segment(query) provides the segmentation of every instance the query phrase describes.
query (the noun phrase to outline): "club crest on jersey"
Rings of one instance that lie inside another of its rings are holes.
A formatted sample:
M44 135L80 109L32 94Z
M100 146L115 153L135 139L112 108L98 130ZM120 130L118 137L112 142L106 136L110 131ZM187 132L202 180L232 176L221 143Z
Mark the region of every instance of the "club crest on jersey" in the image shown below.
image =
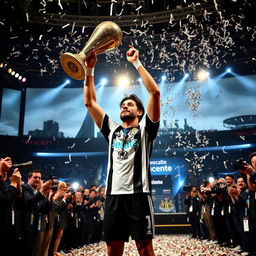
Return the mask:
M124 150L120 151L119 150L117 159L119 160L123 160L128 159L128 152L126 151L122 151Z

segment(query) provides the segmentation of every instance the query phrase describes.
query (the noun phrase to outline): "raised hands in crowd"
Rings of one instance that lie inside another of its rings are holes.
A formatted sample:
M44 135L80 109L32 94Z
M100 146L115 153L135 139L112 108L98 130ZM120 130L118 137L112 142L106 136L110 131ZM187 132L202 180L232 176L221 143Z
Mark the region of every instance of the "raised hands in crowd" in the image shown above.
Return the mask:
M203 182L198 193L192 193L196 191L196 186L184 186L187 193L185 200L185 204L187 208L187 212L192 228L193 238L209 239L211 243L216 243L233 248L244 255L256 255L256 244L253 242L256 235L256 163L256 152L254 152L249 155L250 164L242 159L237 160L233 168L241 174L235 179L231 174L227 174L224 178L215 179L213 182L205 181Z
M29 256L54 255L59 255L58 252L60 244L62 250L67 250L71 248L79 247L92 242L101 240L102 224L102 220L100 214L100 209L102 213L104 203L104 188L102 184L98 187L94 186L90 189L84 189L81 185L78 191L74 191L69 184L57 180L53 178L43 181L41 171L37 169L33 170L28 173L28 179L27 183L22 182L22 177L18 168L12 169L12 160L10 157L0 158L0 205L1 209L0 214L0 239L3 243L1 251L4 255L17 255L22 251L23 255ZM81 230L83 230L84 235L81 235ZM14 244L11 248L7 245Z

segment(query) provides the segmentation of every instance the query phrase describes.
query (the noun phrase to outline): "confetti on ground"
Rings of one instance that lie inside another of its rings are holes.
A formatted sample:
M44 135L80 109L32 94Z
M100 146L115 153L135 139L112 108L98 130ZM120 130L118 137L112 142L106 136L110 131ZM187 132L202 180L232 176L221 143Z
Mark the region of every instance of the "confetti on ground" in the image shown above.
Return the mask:
M223 247L217 244L211 243L210 241L195 239L191 239L191 236L187 235L158 235L153 241L154 250L156 256L223 256L227 255L231 256L235 256L242 255L237 252L229 248ZM107 256L105 242L101 242L99 243L91 244L79 249L75 249L68 253L62 255L73 256ZM123 256L137 256L138 254L134 241L129 241L129 243L125 243L125 246Z

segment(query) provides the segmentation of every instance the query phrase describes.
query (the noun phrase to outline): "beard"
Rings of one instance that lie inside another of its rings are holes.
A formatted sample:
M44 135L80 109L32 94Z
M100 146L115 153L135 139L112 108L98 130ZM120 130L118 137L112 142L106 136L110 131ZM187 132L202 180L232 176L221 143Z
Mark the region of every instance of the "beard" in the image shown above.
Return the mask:
M136 118L136 116L134 114L130 113L129 114L123 115L124 116L120 115L120 119L124 122L126 121L130 121Z

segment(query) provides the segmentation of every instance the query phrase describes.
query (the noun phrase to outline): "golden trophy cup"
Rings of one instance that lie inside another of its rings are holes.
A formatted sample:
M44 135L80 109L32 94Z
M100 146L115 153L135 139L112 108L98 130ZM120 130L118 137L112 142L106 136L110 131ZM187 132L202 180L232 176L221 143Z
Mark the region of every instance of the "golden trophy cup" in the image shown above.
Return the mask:
M106 21L99 24L94 30L92 34L84 47L81 52L77 54L73 54L68 52L61 55L60 60L62 67L67 74L74 79L79 80L83 80L85 76L85 70L86 68L84 63L87 57L93 52L95 52L95 54L99 54L103 53L108 52L114 49L121 43L123 35L121 28L115 23L111 21Z

